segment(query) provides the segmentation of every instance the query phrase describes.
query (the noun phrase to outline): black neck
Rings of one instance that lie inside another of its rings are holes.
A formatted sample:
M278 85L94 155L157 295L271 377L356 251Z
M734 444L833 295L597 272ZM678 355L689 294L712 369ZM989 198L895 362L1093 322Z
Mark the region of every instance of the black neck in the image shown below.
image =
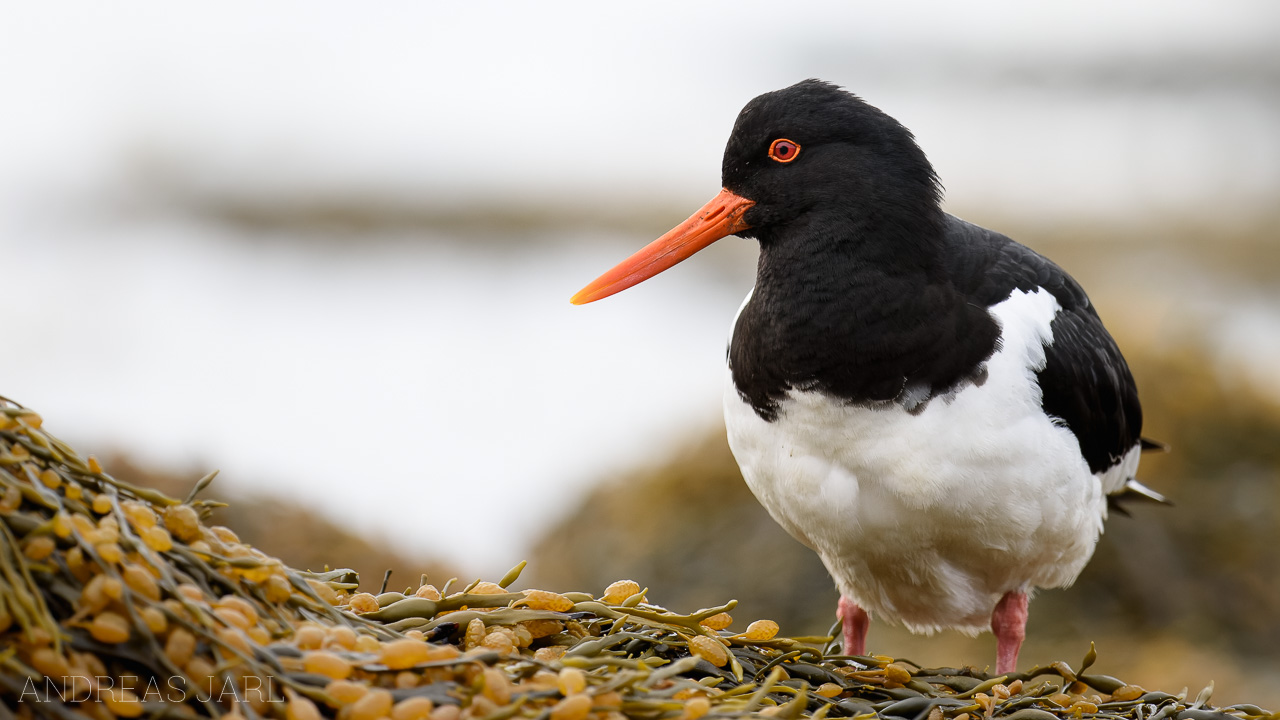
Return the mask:
M940 210L936 222L925 213L909 224L894 222L893 215L865 216L858 222L833 222L833 218L813 217L760 236L761 252L754 295L739 317L729 352L736 387L765 419L776 419L779 403L790 389L819 390L851 403L878 404L900 402L913 411L921 410L929 398L982 376L982 363L994 350L999 328L983 308L972 307L952 286L942 266L943 216Z

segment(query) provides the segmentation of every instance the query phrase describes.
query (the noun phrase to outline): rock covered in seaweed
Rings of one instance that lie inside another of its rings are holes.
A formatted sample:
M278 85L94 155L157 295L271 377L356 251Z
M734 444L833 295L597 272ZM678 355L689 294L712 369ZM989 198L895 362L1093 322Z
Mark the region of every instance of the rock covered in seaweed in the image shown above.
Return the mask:
M1086 674L1092 654L1077 672L1062 663L996 679L975 668L920 668L900 659L833 655L828 638L779 638L777 624L761 619L735 633L732 602L682 615L650 602L647 590L626 579L592 593L513 589L524 563L497 582L417 584L401 592L359 593L359 578L348 569L317 573L300 571L240 541L233 531L204 524L213 502L196 499L208 476L183 501L120 481L45 431L39 415L5 400L0 403L0 648L0 694L19 717L282 717L291 720L471 720L522 717L561 720L767 715L784 717L865 716L953 720L999 717L1039 720L1097 715L1113 718L1202 720L1269 715L1255 706L1211 709L1207 692L1196 698L1142 690L1110 677Z

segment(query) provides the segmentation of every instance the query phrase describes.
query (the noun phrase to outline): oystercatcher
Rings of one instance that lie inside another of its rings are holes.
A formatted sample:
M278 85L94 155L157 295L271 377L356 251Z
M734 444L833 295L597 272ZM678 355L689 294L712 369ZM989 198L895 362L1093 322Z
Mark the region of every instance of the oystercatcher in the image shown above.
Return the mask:
M721 237L735 234L759 240L757 282L733 321L724 406L730 446L751 490L776 521L820 556L839 589L845 653L862 655L870 614L924 633L949 627L973 635L990 628L997 637L997 673L1014 672L1025 631L1029 595L1036 589L1071 585L1092 555L1111 501L1127 496L1164 500L1134 478L1143 447L1141 410L1131 371L1079 284L1054 263L1003 235L955 218L942 210L940 181L910 131L885 113L830 83L810 79L751 100L739 114L722 159L722 192L693 216L578 292L571 301L581 305L619 292L673 266Z

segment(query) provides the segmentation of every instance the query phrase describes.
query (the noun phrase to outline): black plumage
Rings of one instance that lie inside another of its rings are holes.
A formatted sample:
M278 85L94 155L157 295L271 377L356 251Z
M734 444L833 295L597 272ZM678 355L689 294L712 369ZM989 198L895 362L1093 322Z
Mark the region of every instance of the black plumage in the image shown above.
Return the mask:
M1046 366L1037 373L1044 410L1072 431L1092 472L1099 473L1116 464L1139 441L1142 418L1136 387L1126 362L1079 284L1055 263L999 233L962 221L942 211L937 176L908 130L888 116L831 85L813 80L755 99L742 112L725 153L723 186L746 197L766 197L744 215L761 247L756 287L737 321L728 355L736 388L763 419L773 420L788 390L819 390L851 404L897 405L919 413L934 399L983 383L985 362L998 347L1000 328L988 310L1015 291L1048 290L1062 307L1052 323L1053 341L1046 349ZM794 167L759 160L760 149L781 132L804 148ZM787 107L811 105L820 109L787 115ZM801 172L823 176L821 184L794 177ZM786 127L776 126L776 117L787 117Z

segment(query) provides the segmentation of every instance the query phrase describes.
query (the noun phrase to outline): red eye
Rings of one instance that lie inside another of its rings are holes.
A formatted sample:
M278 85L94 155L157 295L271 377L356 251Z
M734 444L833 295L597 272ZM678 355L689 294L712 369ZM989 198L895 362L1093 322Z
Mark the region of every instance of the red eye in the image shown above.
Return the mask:
M778 162L785 163L793 161L798 155L801 148L797 143L789 140L780 138L773 141L769 150L769 157Z

